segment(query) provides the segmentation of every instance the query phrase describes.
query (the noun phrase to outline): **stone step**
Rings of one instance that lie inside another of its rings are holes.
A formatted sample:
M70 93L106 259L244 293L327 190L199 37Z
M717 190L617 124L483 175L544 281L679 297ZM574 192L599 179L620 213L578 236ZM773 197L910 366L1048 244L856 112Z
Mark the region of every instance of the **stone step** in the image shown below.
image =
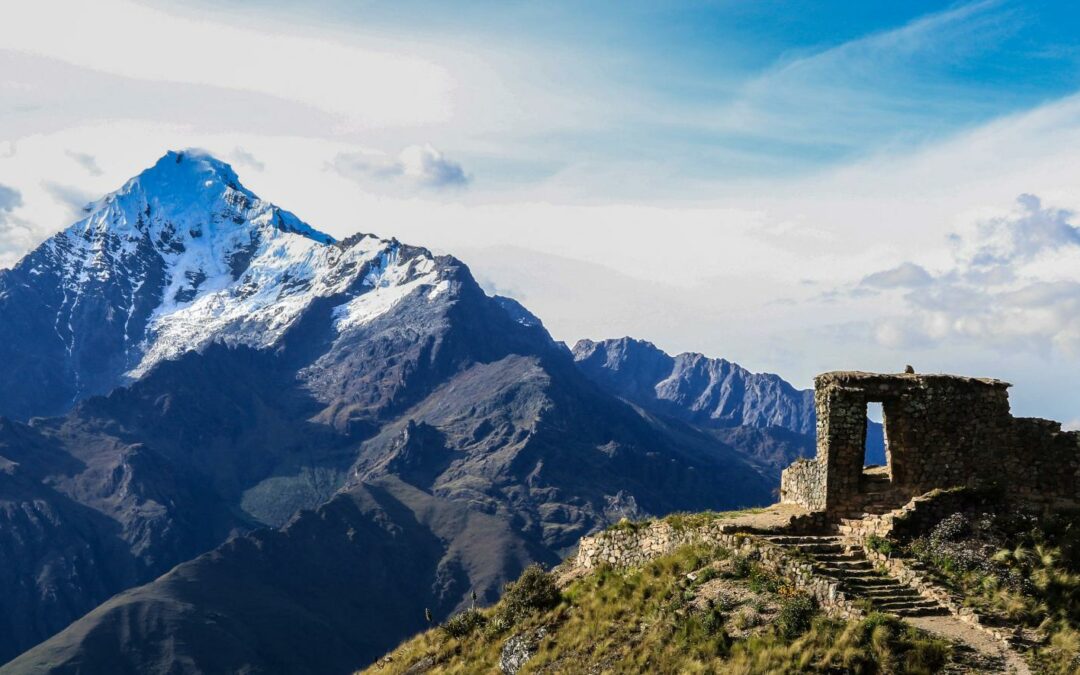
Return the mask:
M875 579L871 578L859 579L854 579L850 578L845 579L847 585L853 588L861 591L866 590L873 590L881 588L893 588L901 585L893 579Z
M948 611L944 608L939 606L930 606L926 607L920 607L907 609L883 610L897 615L903 617L934 616L940 616L947 615Z
M924 599L920 597L866 597L865 598L875 610L888 611L899 608L918 608L922 607L937 608L937 603L928 602Z
M840 544L830 543L824 543L820 544L802 544L792 545L791 548L803 553L812 555L818 557L842 555L846 555L846 548Z
M838 547L837 550L832 550L815 553L815 558L823 561L842 560L866 560L865 556L863 556L861 552L849 549L845 547Z
M763 539L810 557L815 564L815 573L838 580L844 592L853 598L862 598L868 601L874 610L902 616L927 616L948 614L947 610L934 601L923 596L915 589L881 573L865 556L859 548L853 548L843 535L862 530L860 521L873 511L888 512L891 495L873 495L862 511L849 514L834 527L837 534L805 535L762 535Z
M842 538L836 535L785 535L762 535L761 538L772 543L785 546L820 544L841 544Z
M874 566L868 561L864 559L851 559L849 560L837 560L821 561L822 565L827 568L848 571L859 571L876 572Z
M918 595L913 596L874 596L869 598L875 607L890 607L925 606L936 607L937 603Z
M857 591L854 589L848 589L852 592L875 601L922 601L931 602L919 594L914 592L905 592L902 587L891 587L868 592L864 591Z

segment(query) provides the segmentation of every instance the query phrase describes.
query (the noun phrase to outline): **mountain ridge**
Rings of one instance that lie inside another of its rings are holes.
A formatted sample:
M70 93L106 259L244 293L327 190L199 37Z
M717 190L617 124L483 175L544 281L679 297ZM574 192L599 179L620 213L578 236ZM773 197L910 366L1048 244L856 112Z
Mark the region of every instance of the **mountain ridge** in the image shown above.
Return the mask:
M44 381L14 382L0 412L30 420L0 422L0 512L20 526L0 530L0 549L18 551L18 563L0 584L2 614L42 618L0 637L0 659L33 649L0 671L23 672L32 661L64 673L82 663L113 663L134 670L206 669L228 654L231 669L276 669L288 622L255 622L247 599L226 593L212 603L214 620L256 631L259 650L218 642L219 653L189 642L165 645L158 626L195 636L207 615L180 611L191 600L175 575L227 589L249 560L253 584L274 585L275 570L288 568L297 579L275 595L283 607L303 607L313 626L367 645L363 650L333 648L315 635L300 651L345 673L417 628L425 606L441 618L463 605L473 589L489 600L530 561L557 562L582 535L626 517L767 503L774 481L749 449L764 441L751 435L734 445L715 432L615 397L583 373L566 347L552 339L540 320L513 299L487 296L461 260L369 234L330 242L280 228L267 203L247 195L226 170L212 163L182 175L216 172L212 191L261 214L235 223L213 195L192 205L156 208L155 232L171 232L180 239L153 240L136 227L135 265L113 264L126 250L107 227L99 253L108 275L76 275L60 265L29 275L48 243L0 278L0 304L32 327L63 324L74 337L34 345L22 374L56 360L80 374ZM361 556L364 548L386 552L386 560L363 563L414 570L416 588L393 621L359 621L333 603L386 606L386 584L342 587L323 569L319 556ZM214 238L210 221L225 228L222 240L177 267L165 264ZM22 523L29 503L47 505L48 532ZM122 345L88 368L79 358L97 345ZM57 292L65 279L87 284L77 304ZM176 154L163 157L165 173L205 160ZM27 344L19 323L0 320L0 336L6 334ZM150 292L126 276L157 269ZM145 205L136 198L137 208L112 210L136 225ZM416 560L401 560L411 541L425 553ZM143 340L123 331L137 323ZM365 504L361 509L344 508L342 499ZM228 261L243 252L234 274ZM257 241L235 237L259 231ZM187 227L202 222L198 237Z

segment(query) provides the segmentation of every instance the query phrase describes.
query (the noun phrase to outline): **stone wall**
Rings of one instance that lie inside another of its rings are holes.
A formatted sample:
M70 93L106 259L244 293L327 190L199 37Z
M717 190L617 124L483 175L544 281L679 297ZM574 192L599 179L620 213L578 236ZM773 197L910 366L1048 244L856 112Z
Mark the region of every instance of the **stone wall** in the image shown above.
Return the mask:
M726 547L736 554L754 557L764 567L813 597L825 612L841 618L859 618L865 615L841 590L837 580L815 575L809 562L792 558L782 547L746 534L725 532L723 523L713 523L698 527L675 528L665 521L657 521L650 524L636 527L618 527L581 539L577 555L572 560L573 567L582 570L590 570L605 565L620 568L637 567L687 544L705 543Z
M989 512L1002 508L1003 504L1001 500L968 488L956 488L948 490L936 490L916 497L900 508L883 514L870 515L860 519L845 520L839 527L840 534L851 540L852 545L861 546L869 536L874 535L901 543L907 543L916 537L927 533L944 518L955 513L967 513L973 515Z
M1033 418L1016 418L1013 425L1014 443L1023 451L1002 457L1002 470L1006 477L1006 486L1014 497L1027 501L1055 505L1060 502L1071 506L1080 500L1080 432L1063 432L1059 422Z
M781 502L798 504L812 511L823 511L826 506L826 497L825 490L826 486L824 464L813 459L798 459L782 472L780 494Z
M855 372L831 372L815 378L815 402L817 414L817 457L795 463L782 474L781 501L841 515L862 511L879 512L896 508L915 496L934 489L961 486L999 486L1013 496L1048 501L1080 502L1080 434L1061 431L1059 423L1011 417L1005 381L944 375L882 374ZM886 472L871 476L863 468L866 426L866 407L869 402L882 402L888 464Z

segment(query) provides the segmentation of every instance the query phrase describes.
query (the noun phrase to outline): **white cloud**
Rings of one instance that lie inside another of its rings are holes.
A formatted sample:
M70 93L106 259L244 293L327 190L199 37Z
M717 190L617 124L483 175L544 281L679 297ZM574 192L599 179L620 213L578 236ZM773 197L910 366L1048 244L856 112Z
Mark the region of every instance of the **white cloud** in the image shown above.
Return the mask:
M341 125L348 128L399 127L447 120L452 108L453 79L441 65L408 54L364 48L329 40L269 32L181 16L124 0L98 0L90 4L76 0L37 0L31 3L4 3L0 8L0 42L6 49L47 57L96 71L141 80L212 86L294 100L336 114Z
M67 209L72 219L80 219L87 211L86 207L99 196L70 185L66 185L51 181L44 181L42 185L47 193Z
M469 180L461 165L448 159L444 155L429 144L424 145L413 145L403 150L399 157L403 177L425 185L436 187L459 186L466 184Z
M10 187L0 184L0 215L11 212L16 207L21 206L22 202L20 193L16 190Z
M867 276L861 285L905 291L896 301L900 311L878 318L873 333L882 346L897 348L938 344L951 348L975 346L1046 353L1057 351L1069 358L1080 358L1080 230L1071 223L1074 214L1066 209L1047 207L1035 195L1023 194L1010 212L977 220L947 238L953 246L953 261L934 276L912 262ZM1071 271L1066 278L1046 271L1055 267ZM1044 265L1056 260L1059 265Z
M245 149L237 146L228 157L228 161L240 167L250 168L260 172L266 169L265 164Z
M1009 214L984 220L977 223L974 232L953 235L951 239L957 246L959 256L963 263L979 270L1027 261L1044 252L1080 244L1080 230L1069 222L1075 214L1065 209L1044 208L1036 195L1024 194L1017 199L1018 208Z
M343 176L365 183L372 181L393 181L417 187L442 188L466 186L470 179L461 165L449 159L430 144L408 146L395 158L384 153L368 150L337 154L329 165Z
M72 151L66 151L68 157L75 161L87 171L91 176L100 176L102 172L101 168L97 165L96 158L90 154Z
M862 279L861 285L874 288L908 288L924 286L930 284L933 280L930 274L921 266L910 262L906 262L896 267L868 275Z
M33 242L33 236L26 222L15 216L14 212L23 205L22 195L18 190L0 183L0 266L6 266L12 264L24 253L27 246Z

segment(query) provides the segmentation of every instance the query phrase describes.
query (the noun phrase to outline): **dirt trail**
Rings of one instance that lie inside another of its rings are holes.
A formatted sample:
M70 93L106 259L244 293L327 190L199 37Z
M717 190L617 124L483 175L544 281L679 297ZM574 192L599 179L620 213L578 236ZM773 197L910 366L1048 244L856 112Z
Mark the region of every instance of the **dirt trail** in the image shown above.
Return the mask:
M957 644L958 651L957 655L959 664L972 668L976 672L986 672L1007 673L1011 675L1031 675L1031 670L1021 655L989 635L951 615L937 616L906 617L905 622L925 631L937 635Z

